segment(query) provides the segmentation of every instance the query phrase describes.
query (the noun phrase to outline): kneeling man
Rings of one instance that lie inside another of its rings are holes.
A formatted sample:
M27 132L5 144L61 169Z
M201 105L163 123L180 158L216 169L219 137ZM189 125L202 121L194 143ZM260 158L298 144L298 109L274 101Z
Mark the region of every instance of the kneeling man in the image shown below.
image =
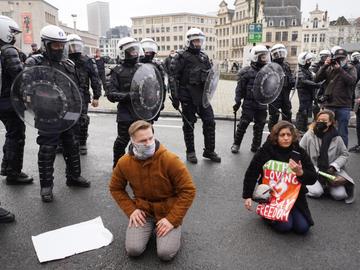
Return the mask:
M135 122L130 126L129 131L131 142L129 153L120 158L113 172L110 184L110 192L119 206L129 218L129 224L126 233L126 250L129 256L138 256L142 254L154 229L156 233L157 253L161 260L168 261L174 257L180 248L181 223L195 196L195 187L190 174L183 162L174 154L169 151L155 139L152 124L141 120ZM125 190L128 182L133 192L133 199Z

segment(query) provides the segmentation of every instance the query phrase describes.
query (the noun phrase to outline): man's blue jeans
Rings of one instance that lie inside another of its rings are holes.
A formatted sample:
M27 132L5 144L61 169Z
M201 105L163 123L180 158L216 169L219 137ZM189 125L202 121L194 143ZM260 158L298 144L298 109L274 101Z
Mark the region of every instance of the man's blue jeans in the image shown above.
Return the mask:
M337 126L339 135L341 136L347 148L348 144L348 127L350 116L350 114L351 108L345 107L326 107L326 109L328 109L334 112L335 114L335 119L337 122Z

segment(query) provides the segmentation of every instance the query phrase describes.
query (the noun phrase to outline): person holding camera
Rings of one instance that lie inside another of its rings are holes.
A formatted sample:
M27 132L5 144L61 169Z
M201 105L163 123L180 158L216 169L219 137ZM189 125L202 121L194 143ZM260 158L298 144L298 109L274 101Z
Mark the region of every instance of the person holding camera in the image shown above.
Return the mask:
M315 184L308 186L308 196L316 198L320 197L324 192L328 192L333 199L338 200L345 200L345 203L349 204L354 201L354 188L355 190L354 180L348 175L344 169L349 157L349 153L343 141L339 135L335 127L335 114L329 110L324 110L319 112L314 122L310 126L308 130L300 141L300 146L306 150L314 165L319 171L327 173L337 177L332 180L319 175L318 180Z
M293 231L299 234L305 234L314 223L307 203L305 194L307 193L306 185L313 185L316 181L317 175L314 167L309 157L303 148L299 147L297 132L293 124L287 121L279 121L272 129L267 141L262 146L254 156L245 174L242 196L244 200L244 207L251 212L253 200L258 201L256 198L257 189L255 189L256 184L262 185L266 180L270 180L269 187L271 190L269 200L270 204L265 206L263 212L259 211L263 206L263 201L258 205L256 212L264 218L276 231L283 232ZM295 199L289 200L281 200L291 188L290 182L297 184ZM284 208L289 209L291 204L293 204L286 220L279 220L279 215ZM267 166L271 162L276 166Z
M353 93L355 84L357 79L357 72L354 66L348 62L347 53L344 49L338 46L336 46L331 49L332 57L327 58L324 64L317 73L315 77L315 82L320 82L325 80L325 91L322 99L322 107L330 110L334 112L339 134L343 139L347 148L348 145L348 125L350 117L350 113L352 106Z

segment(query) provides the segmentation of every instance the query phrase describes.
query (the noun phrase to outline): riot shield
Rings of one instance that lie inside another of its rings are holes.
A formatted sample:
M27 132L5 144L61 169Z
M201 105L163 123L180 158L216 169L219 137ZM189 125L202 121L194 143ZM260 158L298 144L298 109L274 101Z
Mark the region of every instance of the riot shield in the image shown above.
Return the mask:
M282 68L279 64L273 62L267 64L263 67L260 70L257 74L255 78L253 90L254 99L259 103L265 105L269 104L276 100L276 99L280 94L283 88L284 80L285 75Z
M164 91L164 87L161 75L155 66L151 64L142 64L135 73L131 83L131 88L130 93L132 106L133 110L137 117L144 120L149 121L153 119L159 112L161 108L163 100Z
M60 133L70 128L76 123L80 116L82 105L82 100L81 95L74 81L64 73L57 69L45 66L36 66L25 69L14 80L11 90L11 99L14 109L22 120L26 123L44 133Z
M203 95L202 100L202 104L204 108L207 108L210 104L212 98L215 93L220 77L220 72L217 65L213 65L211 69L209 71L204 87Z

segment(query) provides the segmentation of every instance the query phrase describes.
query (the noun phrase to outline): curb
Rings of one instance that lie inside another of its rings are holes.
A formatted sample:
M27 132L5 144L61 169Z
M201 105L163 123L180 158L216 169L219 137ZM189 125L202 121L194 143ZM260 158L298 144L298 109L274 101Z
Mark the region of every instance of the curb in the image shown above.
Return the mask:
M89 108L89 112L91 113L108 114L115 114L117 113L117 109L103 108L98 108L100 109L94 108ZM232 115L227 115L215 114L215 120L219 120L232 121L234 120L234 116ZM161 117L180 118L182 118L181 117L180 113L176 112L166 112L166 111L161 113ZM356 125L350 123L349 126L351 128L356 128ZM295 119L292 119L293 123L295 122ZM237 116L239 117L239 113Z

